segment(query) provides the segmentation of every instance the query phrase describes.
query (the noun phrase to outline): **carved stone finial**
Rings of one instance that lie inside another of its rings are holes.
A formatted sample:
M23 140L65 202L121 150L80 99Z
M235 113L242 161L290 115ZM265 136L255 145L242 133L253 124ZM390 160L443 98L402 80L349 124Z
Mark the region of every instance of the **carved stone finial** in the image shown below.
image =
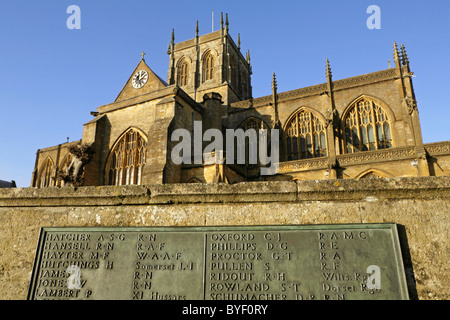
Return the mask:
M168 46L168 50L167 54L169 55L173 54L175 45L175 42L174 29L172 29L171 40Z
M226 32L228 35L229 27L228 14L226 12L226 19L225 26Z
M277 90L277 85L276 76L275 72L273 72L272 83L272 88L275 93Z
M402 56L401 55L402 60L402 64L405 65L409 65L409 60L407 56L405 48L403 44L401 44L401 48Z
M398 50L396 42L394 42L394 60L395 62L400 61L399 53Z
M275 72L273 72L272 81L272 103L273 113L273 117L271 117L271 128L275 128L279 126L279 122L278 104L277 85L276 77Z
M144 56L147 54L143 51L141 54L141 61L145 61Z
M326 74L327 78L329 77L330 79L332 75L331 71L331 68L329 62L328 58L327 60L326 58Z

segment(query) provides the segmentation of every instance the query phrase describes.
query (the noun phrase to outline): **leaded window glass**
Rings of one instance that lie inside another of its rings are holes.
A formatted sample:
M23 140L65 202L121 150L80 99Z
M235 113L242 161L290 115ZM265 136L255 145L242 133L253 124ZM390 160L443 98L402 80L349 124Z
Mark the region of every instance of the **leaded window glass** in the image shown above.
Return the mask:
M135 184L139 185L142 184L142 173L146 162L147 140L140 132L134 129L128 129L121 137L115 145L111 152L109 157L108 184L111 185L131 185Z
M178 82L179 86L186 86L188 83L188 78L189 66L188 62L184 59L183 60L179 66L178 71Z
M324 124L312 113L303 109L302 109L293 116L287 126L287 144L288 160L295 160L327 156L326 131Z
M379 105L372 101L367 99L362 99L355 103L348 114L345 120L345 126L344 130L345 134L345 149L347 153L351 153L388 148L392 148L392 141L389 120L384 110Z
M204 81L206 81L210 80L214 78L214 59L211 53L209 51L204 58L203 62L204 66Z
M52 173L54 168L53 162L50 157L47 157L42 166L41 165L41 170L39 175L38 186L41 187L48 187L53 185L52 177Z
M245 148L245 163L248 168L259 166L258 160L258 154L260 139L260 130L266 130L266 140L261 140L266 146L266 151L269 152L270 148L270 128L262 120L252 117L250 117L242 123L238 128L241 129L245 132L250 129L254 130L255 135L254 137L257 142L257 148L251 150L254 152L251 156L250 152L250 148L253 148L254 146L250 144L249 138L245 137L244 146L241 145L239 139L235 145L235 163L239 163L237 160L238 153L238 149Z

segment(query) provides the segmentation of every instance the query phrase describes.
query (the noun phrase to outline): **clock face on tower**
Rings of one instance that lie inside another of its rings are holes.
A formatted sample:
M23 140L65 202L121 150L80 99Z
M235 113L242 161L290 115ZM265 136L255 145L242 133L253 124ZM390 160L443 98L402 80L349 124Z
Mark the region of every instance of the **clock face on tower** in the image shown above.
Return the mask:
M148 79L148 75L147 71L143 70L139 70L141 71L136 72L132 79L132 84L134 88L139 89L143 87L146 83Z

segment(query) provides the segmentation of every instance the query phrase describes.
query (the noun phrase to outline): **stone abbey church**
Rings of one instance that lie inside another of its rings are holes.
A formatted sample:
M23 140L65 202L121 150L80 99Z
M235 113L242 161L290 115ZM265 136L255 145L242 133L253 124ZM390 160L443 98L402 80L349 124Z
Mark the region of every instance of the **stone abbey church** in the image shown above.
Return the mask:
M91 121L84 124L81 140L38 150L32 177L32 187L79 185L87 186L183 183L236 183L244 181L276 180L280 181L435 176L450 175L450 142L423 144L418 110L412 83L410 65L404 46L393 45L395 66L388 69L334 81L328 59L324 64L324 83L285 92L278 92L275 73L272 82L272 95L253 98L251 81L252 69L249 52L241 54L239 38L236 43L230 36L227 17L225 26L222 19L220 30L199 37L198 28L193 39L176 43L173 32L168 50L169 64L166 81L155 74L145 61L144 54L120 93L112 103L98 107ZM172 131L182 128L193 133L195 121L201 121L203 132L210 128L220 129L224 134L227 129L267 129L269 140L271 130L279 129L279 161L276 173L264 176L260 175L260 163L230 163L214 160L219 153L227 160L225 149L203 154L203 162L175 164L171 158L172 149L178 142L171 139Z

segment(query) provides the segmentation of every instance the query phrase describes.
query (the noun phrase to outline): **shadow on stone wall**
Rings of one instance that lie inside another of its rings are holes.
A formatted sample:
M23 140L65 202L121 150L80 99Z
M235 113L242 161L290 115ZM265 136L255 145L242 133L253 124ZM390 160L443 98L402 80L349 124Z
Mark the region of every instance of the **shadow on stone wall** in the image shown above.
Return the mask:
M399 239L402 255L408 289L409 297L412 300L419 300L417 291L416 286L416 282L409 248L406 230L405 226L398 224L397 226Z

